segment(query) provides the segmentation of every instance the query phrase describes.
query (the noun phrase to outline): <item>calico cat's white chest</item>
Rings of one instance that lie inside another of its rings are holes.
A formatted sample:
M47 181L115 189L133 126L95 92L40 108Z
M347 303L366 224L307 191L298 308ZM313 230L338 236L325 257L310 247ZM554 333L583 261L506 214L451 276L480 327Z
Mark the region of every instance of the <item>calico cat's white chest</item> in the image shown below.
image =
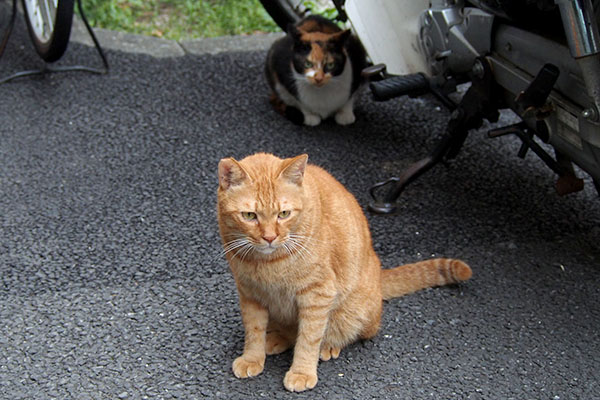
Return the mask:
M299 74L296 75L296 86L298 94L298 99L301 103L302 107L323 118L327 118L343 107L349 100L351 95L352 77L352 68L349 60L347 60L342 74L331 78L329 82L324 86L318 87L308 82L304 77Z

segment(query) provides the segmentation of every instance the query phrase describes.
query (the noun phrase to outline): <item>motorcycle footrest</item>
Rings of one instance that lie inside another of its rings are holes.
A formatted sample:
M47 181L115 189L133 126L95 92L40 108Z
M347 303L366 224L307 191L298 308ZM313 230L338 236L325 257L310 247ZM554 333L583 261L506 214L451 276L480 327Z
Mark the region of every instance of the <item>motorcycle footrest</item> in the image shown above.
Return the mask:
M395 76L375 82L371 82L369 86L375 101L385 101L405 95L416 96L424 94L430 91L430 85L426 76L419 73L418 74L414 74Z

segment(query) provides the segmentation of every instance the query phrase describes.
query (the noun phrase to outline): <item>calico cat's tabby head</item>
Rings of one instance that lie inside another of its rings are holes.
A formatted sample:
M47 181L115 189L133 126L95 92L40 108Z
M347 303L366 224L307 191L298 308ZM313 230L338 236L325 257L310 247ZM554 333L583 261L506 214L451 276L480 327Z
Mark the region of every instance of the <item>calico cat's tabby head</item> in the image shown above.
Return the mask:
M344 46L350 34L350 30L342 30L332 22L320 17L314 16L306 19L297 25L289 25L288 34L294 39L294 48L293 65L296 72L312 84L319 87L327 84L330 79L341 74L345 66L347 57Z
M303 250L298 248L301 239L294 233L301 220L303 210L304 192L302 184L308 156L304 155L283 160L269 154L259 153L238 161L231 158L222 159L219 163L218 170L219 176L218 207L220 227L224 242L226 254L230 253L233 257L246 258L276 257Z

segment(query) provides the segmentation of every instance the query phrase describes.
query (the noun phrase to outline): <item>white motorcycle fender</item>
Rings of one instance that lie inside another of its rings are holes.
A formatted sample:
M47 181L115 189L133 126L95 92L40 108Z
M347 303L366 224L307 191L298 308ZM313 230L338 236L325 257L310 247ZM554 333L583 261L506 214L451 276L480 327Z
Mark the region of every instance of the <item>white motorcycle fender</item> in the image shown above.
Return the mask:
M391 74L403 75L421 72L430 75L419 41L419 16L429 7L429 0L348 0L344 5L353 29L363 44L371 60L375 64L384 63L387 67L387 72Z

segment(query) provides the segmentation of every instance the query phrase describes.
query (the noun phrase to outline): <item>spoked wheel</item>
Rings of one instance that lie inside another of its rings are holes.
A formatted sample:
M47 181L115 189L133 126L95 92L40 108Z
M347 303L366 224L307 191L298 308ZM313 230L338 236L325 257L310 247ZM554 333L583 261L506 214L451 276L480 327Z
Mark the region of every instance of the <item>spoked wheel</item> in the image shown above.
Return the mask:
M53 62L58 60L64 53L67 47L69 41L74 9L74 0L22 0L29 33L35 48L40 57L47 62Z
M283 31L287 31L288 25L297 22L304 17L313 14L321 14L333 20L338 15L335 3L344 4L344 0L261 0L262 5L274 21Z

